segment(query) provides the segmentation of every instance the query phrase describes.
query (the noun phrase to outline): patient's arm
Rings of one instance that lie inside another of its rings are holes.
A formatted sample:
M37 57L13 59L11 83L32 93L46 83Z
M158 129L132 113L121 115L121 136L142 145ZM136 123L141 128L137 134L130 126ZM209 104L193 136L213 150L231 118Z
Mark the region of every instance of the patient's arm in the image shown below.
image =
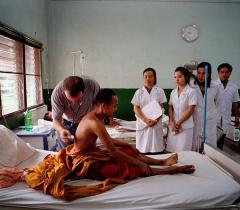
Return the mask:
M111 138L111 140L116 147L126 147L132 149L137 153L139 153L139 152L135 147L128 143L120 140Z
M143 173L147 175L151 175L152 173L152 172L148 165L140 160L136 158L130 156L124 153L115 147L115 144L113 143L111 138L107 132L102 122L98 122L97 120L93 120L90 126L91 126L91 132L95 134L100 140L103 145L108 151L111 155L113 157L117 160L120 161L128 163L134 165L138 166L143 172ZM115 143L123 145L123 143L120 143L120 141L115 140ZM124 145L127 145L125 142Z

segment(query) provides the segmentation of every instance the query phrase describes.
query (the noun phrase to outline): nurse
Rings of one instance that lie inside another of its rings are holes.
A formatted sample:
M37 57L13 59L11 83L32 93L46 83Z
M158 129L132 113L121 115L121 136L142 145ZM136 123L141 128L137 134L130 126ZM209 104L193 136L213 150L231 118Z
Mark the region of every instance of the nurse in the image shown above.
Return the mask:
M174 77L177 87L171 92L169 104L169 131L166 150L170 152L189 151L192 150L193 128L194 126L192 114L193 114L195 107L197 103L197 99L195 91L189 85L190 77L190 73L186 68L182 67L177 67L174 74Z
M136 134L136 146L138 150L142 153L157 153L162 152L165 148L165 144L163 138L162 119L161 117L155 120L153 119L149 119L142 113L141 109L148 104L154 100L156 100L159 104L159 110L167 100L164 92L162 88L159 87L155 84L157 83L156 72L153 68L148 68L143 71L143 76L144 84L142 88L138 89L135 93L131 102L134 107L134 112L136 116L137 120L137 125L141 124L143 121L144 125L141 129L137 129Z
M210 63L206 62L201 62L197 67L197 79L193 82L191 83L191 87L196 90L197 96L197 105L194 112L193 116L195 127L194 125L193 147L193 151L197 150L197 146L201 138L203 130L204 108L204 104L205 84L205 69L207 65L208 67L207 96L206 119L206 137L205 142L215 147L217 147L217 114L216 101L218 94L218 89L219 87L217 83L211 80L211 67Z

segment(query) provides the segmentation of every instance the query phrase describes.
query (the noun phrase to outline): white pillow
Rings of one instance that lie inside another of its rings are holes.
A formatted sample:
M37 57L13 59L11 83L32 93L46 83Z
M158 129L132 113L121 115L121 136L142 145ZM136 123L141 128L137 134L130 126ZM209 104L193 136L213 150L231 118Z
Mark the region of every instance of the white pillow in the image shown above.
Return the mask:
M33 155L36 150L36 149L31 146L27 144L21 139L12 131L2 125L0 125L0 165L6 166L9 167L13 167L17 165L23 161L29 158Z

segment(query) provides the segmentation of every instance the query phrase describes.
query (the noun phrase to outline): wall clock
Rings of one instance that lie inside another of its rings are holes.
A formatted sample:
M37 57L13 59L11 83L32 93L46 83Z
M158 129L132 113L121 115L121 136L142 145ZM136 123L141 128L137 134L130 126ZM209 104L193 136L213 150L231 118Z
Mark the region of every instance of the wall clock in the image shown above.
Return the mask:
M199 30L198 26L194 24L192 24L184 26L181 30L181 37L182 37L184 41L188 42L192 42L198 39L199 35Z

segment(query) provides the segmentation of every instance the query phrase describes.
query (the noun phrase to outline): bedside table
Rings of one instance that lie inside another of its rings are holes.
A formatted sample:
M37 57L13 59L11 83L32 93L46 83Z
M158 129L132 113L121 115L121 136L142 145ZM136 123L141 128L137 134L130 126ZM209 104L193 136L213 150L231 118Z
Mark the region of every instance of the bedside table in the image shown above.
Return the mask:
M31 144L32 146L38 148L36 149L40 149L49 150L49 137L53 137L55 133L55 131L53 128L46 126L42 126L33 126L33 130L31 131L26 131L24 128L24 126L20 126L14 130L14 132L17 136L21 138L26 142ZM42 145L39 145L39 141L38 143L39 137L41 140Z

